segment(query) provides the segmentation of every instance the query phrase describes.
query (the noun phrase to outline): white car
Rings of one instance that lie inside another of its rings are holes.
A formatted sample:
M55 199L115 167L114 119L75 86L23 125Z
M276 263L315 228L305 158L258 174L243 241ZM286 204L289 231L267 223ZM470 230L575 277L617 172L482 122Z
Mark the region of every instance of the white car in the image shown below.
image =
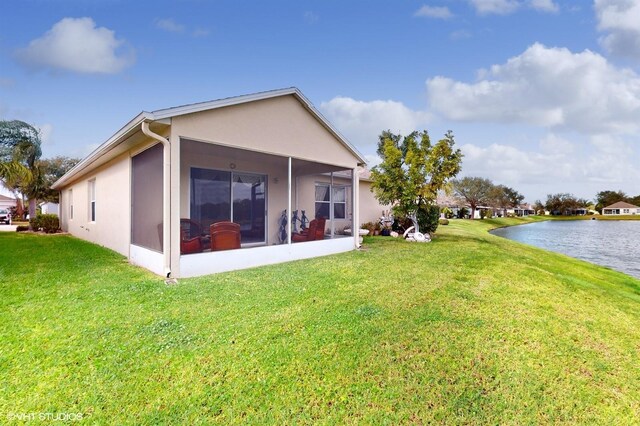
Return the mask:
M0 209L0 223L11 224L11 217L7 209Z

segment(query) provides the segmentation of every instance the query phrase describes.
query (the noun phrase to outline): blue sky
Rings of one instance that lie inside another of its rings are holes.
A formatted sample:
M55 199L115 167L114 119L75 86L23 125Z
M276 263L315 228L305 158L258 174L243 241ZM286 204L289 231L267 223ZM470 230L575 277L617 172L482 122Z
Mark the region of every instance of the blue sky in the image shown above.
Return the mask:
M295 1L255 2L191 0L150 2L70 0L5 1L0 21L0 119L22 119L43 129L45 155L85 156L139 112L295 85L375 164L376 136L383 128L406 133L414 129L427 129L435 140L450 128L464 153L463 175L487 177L520 190L531 202L553 192L569 192L591 200L600 189L621 189L632 195L640 194L640 18L640 0L598 0L592 1L528 0L353 1Z

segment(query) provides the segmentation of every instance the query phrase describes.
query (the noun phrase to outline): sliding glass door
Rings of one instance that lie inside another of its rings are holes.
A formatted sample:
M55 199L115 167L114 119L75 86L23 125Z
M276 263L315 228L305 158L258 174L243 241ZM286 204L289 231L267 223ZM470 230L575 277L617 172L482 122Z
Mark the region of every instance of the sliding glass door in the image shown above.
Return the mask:
M191 168L191 191L190 214L191 220L198 222L205 233L209 233L210 224L221 221L231 221L239 224L241 229L241 244L258 244L266 242L266 176L259 174L221 171L208 169Z
M244 173L232 173L232 195L233 199L232 212L232 221L236 223L240 224L242 243L265 243L266 189L265 176L261 175Z

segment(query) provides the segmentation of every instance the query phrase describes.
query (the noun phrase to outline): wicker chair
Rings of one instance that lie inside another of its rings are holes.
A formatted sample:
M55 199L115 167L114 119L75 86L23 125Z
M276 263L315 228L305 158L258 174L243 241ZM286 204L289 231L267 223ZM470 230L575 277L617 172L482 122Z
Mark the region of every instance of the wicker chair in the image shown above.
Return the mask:
M203 251L202 227L196 222L189 219L184 218L180 220L180 239L181 254L185 254L198 253Z
M320 240L324 239L324 236L326 220L325 218L318 218L313 220L309 223L309 227L299 233L293 233L291 236L293 242L302 242L309 241Z
M232 222L217 222L210 225L211 245L211 250L214 251L237 249L241 248L241 244L240 225Z

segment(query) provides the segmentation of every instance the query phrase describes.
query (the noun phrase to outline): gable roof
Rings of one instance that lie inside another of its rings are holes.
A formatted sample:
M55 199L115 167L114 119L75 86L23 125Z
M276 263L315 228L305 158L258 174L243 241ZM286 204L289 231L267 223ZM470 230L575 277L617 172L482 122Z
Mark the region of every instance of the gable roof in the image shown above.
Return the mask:
M99 158L123 142L138 130L142 122L165 122L174 117L236 105L284 96L294 96L313 117L357 158L360 163L366 164L364 157L312 104L297 87L291 87L282 89L273 90L203 102L162 109L151 112L143 111L130 121L52 185L52 189L59 189L66 183L85 172L91 170Z
M620 201L605 207L602 209L616 209L627 208L631 208L635 209L636 208L640 208L640 207L631 204L626 202Z

